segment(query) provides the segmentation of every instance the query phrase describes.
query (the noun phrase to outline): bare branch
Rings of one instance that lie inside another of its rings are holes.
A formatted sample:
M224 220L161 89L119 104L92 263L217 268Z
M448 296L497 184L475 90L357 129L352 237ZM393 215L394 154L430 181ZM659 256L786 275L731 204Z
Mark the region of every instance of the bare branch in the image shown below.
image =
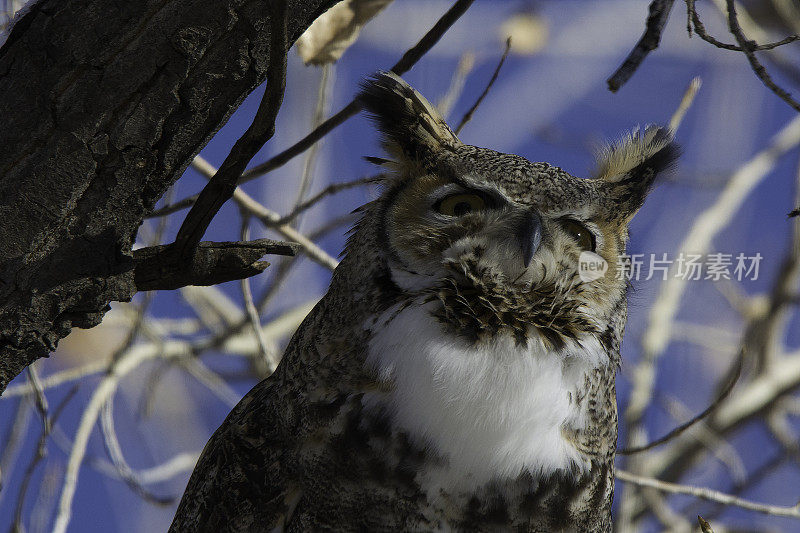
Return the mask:
M239 184L256 178L282 166L295 157L308 149L315 143L345 121L356 114L361 110L361 103L354 99L346 106L292 146L274 156L264 163L258 165L244 172ZM458 0L454 4L420 40L417 44L406 52L402 57L390 70L398 75L402 75L415 65L439 40L444 34L468 9L474 0Z
M656 479L636 475L624 470L617 469L615 475L621 481L674 494L683 494L706 500L770 515L794 518L800 518L800 510L799 506L786 507L757 503L711 489L667 482Z
M297 156L303 153L329 133L361 110L361 105L355 98L342 109L323 122L298 142L264 162L249 169L242 173L239 184L250 181L281 167ZM390 70L398 75L402 75L415 65L438 41L444 34L468 9L475 0L457 0L454 4L420 40L416 45L407 51L402 57ZM189 206L195 203L199 195L193 195L156 211L150 216L163 216Z
M264 271L269 263L259 260L266 254L294 255L299 248L297 244L264 239L245 242L201 242L195 252L190 262L182 263L175 249L170 245L161 245L134 250L135 274L136 287L139 291L160 290L170 290L191 285L206 286L249 277Z
M610 91L615 92L624 85L638 68L647 55L659 46L663 30L667 22L674 0L653 0L649 6L649 12L645 31L639 41L623 63L607 81Z
M122 378L148 360L156 358L167 359L190 355L186 342L167 342L162 345L152 345L134 346L122 355L95 389L82 414L81 418L69 456L58 506L58 512L53 530L56 533L65 533L70 522L72 510L72 503L78 481L79 471L85 455L90 435L103 406L116 391Z
M298 244L310 259L333 271L339 262L297 230L287 225L276 225L281 219L280 215L268 209L252 198L239 187L234 190L233 199L239 206L253 216L259 219L265 226L275 230L285 237ZM195 167L209 177L214 175L216 171L212 165L197 155L194 162Z
M701 39L718 48L733 51L744 52L747 48L722 42L708 34L697 12L695 4L697 0L685 0L687 5L688 29L690 36L693 30ZM753 42L751 49L754 51L760 51L771 50L798 40L800 36L796 35L791 35L779 41L761 45Z
M91 328L100 322L110 302L130 299L137 291L132 275L113 275L129 265L129 253L141 221L211 135L226 121L232 109L263 80L269 69L267 49L272 16L268 11L242 17L243 4L234 0L194 3L147 0L117 4L76 0L32 2L0 50L0 107L3 118L0 187L4 208L5 233L0 231L1 269L14 284L4 283L0 343L0 390L34 360L49 354L72 327ZM287 3L290 38L294 39L334 0L293 0ZM35 43L48 42L52 49L44 56ZM31 128L39 128L36 135L19 134ZM85 101L95 103L78 111ZM259 10L251 1L246 9ZM35 105L47 99L52 105Z
M41 379L41 386L42 390L47 390L69 382L81 379L88 376L102 372L108 365L107 361L96 361L82 366L72 368L53 374ZM7 388L3 395L3 399L31 394L35 392L34 388L28 381L27 383L13 386Z
M204 364L196 356L178 360L179 364L191 375L204 385L221 401L227 405L231 409L240 401L241 395L236 393L222 378Z
M49 433L50 429L48 410L48 404L35 364L31 364L27 369L28 381L35 394L35 405L41 419L44 433Z
M14 531L25 531L22 522L22 517L27 490L34 473L37 466L46 456L46 444L53 427L66 406L78 390L78 386L74 386L71 390L59 404L51 418L44 414L43 427L39 437L36 453L30 462L25 472L23 480L20 486L13 527ZM45 397L40 385L32 383L32 386L37 389L37 393ZM29 370L34 366L32 365L27 368Z
M740 386L736 394L723 404L706 423L711 430L719 434L725 434L763 412L776 400L788 394L800 385L800 352L783 357L779 364L747 383ZM678 465L688 464L700 448L695 440L679 439L671 446L649 456L646 465L646 472L659 473L669 470L665 475L672 476L677 474Z
M198 452L192 452L179 454L161 464L137 472L137 477L144 483L151 484L165 481L177 475L190 470L194 467L200 454L199 450Z
M196 201L199 195L198 193L174 203L170 203L160 208L153 211L145 217L148 218L152 218L163 217L186 208L190 208Z
M0 458L0 502L8 491L1 490L5 488L5 479L9 477L15 465L20 443L27 431L30 418L29 402L25 399L20 399L16 404L15 414L14 419L3 441L4 445Z
M269 65L267 85L259 107L251 125L243 135L236 142L220 168L206 185L180 227L174 243L181 265L193 258L194 251L212 220L222 206L233 194L240 176L250 161L264 145L275 134L275 122L283 100L286 78L288 38L287 31L287 2L270 2L272 9L269 54Z

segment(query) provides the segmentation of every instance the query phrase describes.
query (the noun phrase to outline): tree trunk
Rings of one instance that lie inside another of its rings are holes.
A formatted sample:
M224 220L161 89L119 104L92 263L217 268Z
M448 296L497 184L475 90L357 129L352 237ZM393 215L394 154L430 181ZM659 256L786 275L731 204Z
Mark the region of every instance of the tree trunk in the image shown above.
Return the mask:
M249 93L266 78L271 11L266 0L140 0L122 3L105 0L39 0L15 25L0 51L0 278L0 393L26 366L51 352L72 327L97 326L112 300L128 301L137 291L131 247L144 216ZM292 43L335 0L288 0L288 34Z

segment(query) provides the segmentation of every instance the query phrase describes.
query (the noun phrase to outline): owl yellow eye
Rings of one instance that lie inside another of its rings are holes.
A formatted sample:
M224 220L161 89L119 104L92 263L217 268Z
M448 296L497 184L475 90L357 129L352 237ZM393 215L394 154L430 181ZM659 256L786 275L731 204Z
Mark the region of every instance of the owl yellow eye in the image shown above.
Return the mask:
M485 208L485 200L480 195L469 193L463 193L457 194L447 197L440 201L436 207L437 211L445 215L459 217L471 212L476 212Z
M586 251L595 251L595 247L596 243L594 234L582 224L572 219L566 219L561 222L564 229L577 243L581 250Z

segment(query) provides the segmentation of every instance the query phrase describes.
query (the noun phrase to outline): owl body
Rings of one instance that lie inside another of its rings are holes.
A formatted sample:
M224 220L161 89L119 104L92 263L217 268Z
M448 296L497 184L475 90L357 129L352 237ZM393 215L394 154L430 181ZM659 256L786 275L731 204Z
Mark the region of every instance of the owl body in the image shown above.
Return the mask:
M385 191L378 200L365 206L327 293L295 333L276 372L253 389L231 413L206 446L179 507L170 531L610 531L616 422L615 377L625 316L625 283L614 273L627 236L627 223L643 201L656 173L675 158L675 150L664 130L649 129L612 148L602 157L596 179L579 179L549 165L462 144L427 101L397 77L383 73L365 88L361 101L375 116L390 155ZM585 283L578 274L578 256L588 250L610 263L606 277Z

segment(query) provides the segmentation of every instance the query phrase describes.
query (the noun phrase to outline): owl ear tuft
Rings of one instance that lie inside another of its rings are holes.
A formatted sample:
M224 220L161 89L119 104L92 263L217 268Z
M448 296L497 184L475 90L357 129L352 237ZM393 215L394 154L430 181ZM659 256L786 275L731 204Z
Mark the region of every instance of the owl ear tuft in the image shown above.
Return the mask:
M617 141L600 148L597 153L597 168L594 178L610 182L616 182L650 174L654 176L672 166L680 155L680 150L673 140L673 134L668 129L652 125L648 125L643 132L638 128L628 133Z
M660 126L649 125L643 131L638 128L627 134L617 141L597 151L597 168L594 178L607 184L619 205L620 213L629 220L641 206L654 183L656 176L670 169L680 155L680 148L673 140L673 132Z
M380 72L363 83L359 99L376 123L383 136L383 145L391 155L401 160L424 161L443 149L449 149L461 144L437 110L420 94L398 76L390 72Z

